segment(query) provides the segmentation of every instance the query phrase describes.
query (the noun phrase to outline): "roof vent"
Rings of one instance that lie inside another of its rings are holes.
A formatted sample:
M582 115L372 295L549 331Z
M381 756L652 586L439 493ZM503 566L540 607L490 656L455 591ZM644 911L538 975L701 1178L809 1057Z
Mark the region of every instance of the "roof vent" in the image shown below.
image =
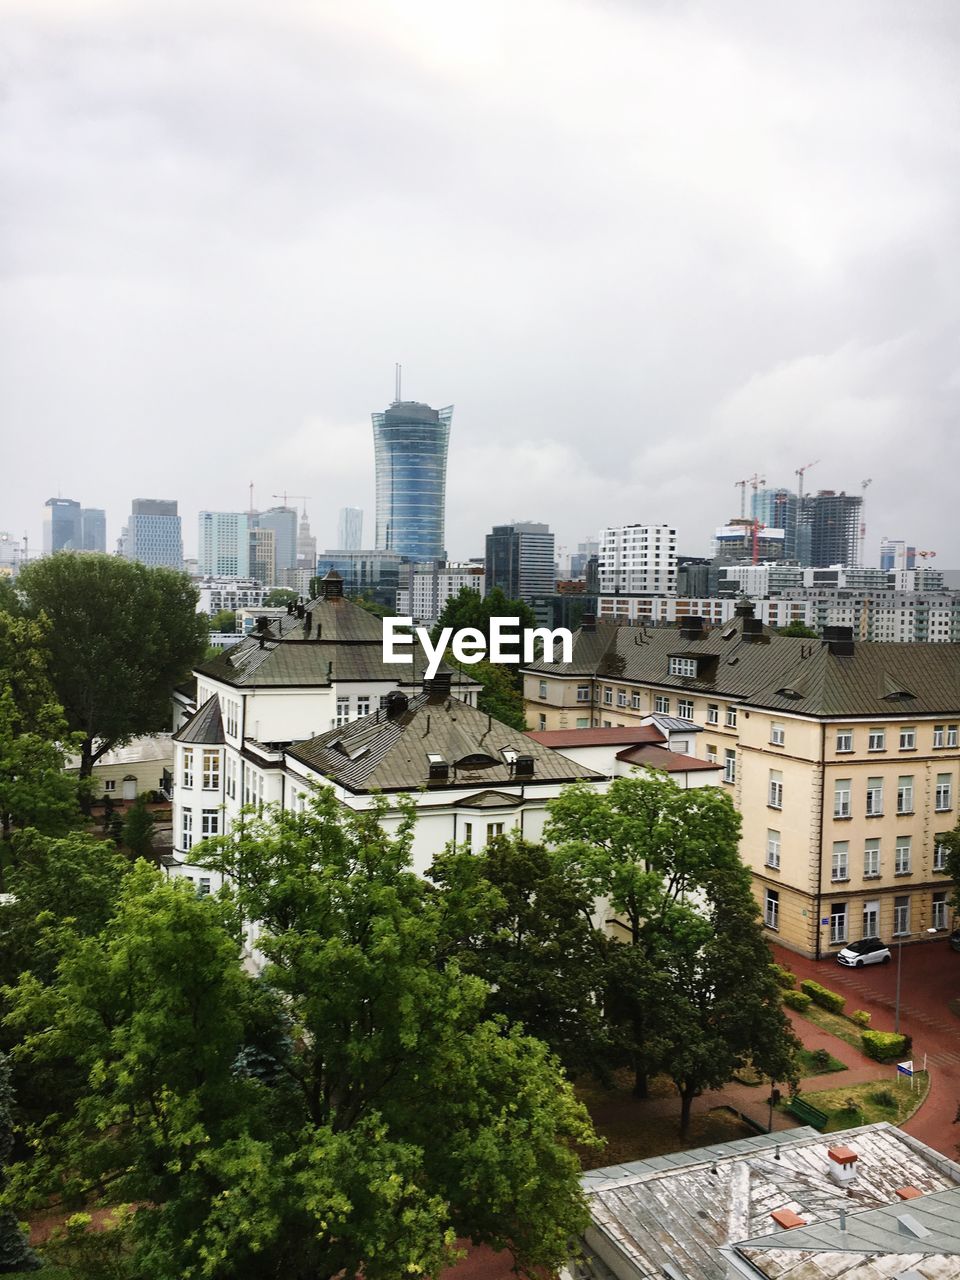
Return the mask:
M806 1226L806 1221L788 1207L771 1212L771 1216L778 1225L785 1229L792 1229L798 1227Z
M433 753L428 753L427 757L428 763L428 778L430 782L446 782L449 777L449 764L441 755Z
M827 1155L829 1159L828 1172L830 1178L838 1186L848 1186L853 1182L856 1176L856 1164L859 1156L847 1146L836 1146L828 1149Z
M929 1236L930 1232L919 1220L912 1215L907 1213L897 1215L898 1233L918 1239L922 1239Z
M530 777L534 776L535 768L535 761L533 756L527 755L518 755L513 766L513 772L515 777Z
M399 690L392 690L386 697L385 709L388 720L395 720L405 713L409 705L409 701L406 695Z
M802 693L791 687L782 687L776 691L777 695L792 700L801 700L804 696Z
M905 690L896 690L884 695L884 700L889 701L909 701L914 700L916 695L909 691Z

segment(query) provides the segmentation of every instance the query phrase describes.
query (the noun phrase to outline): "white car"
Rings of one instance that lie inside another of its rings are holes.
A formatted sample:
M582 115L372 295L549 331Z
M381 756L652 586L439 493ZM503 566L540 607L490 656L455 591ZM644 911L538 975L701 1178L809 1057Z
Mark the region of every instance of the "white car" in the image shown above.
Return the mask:
M848 944L837 955L837 960L839 964L850 967L861 967L868 964L887 963L891 960L891 954L888 946L876 937L864 939Z

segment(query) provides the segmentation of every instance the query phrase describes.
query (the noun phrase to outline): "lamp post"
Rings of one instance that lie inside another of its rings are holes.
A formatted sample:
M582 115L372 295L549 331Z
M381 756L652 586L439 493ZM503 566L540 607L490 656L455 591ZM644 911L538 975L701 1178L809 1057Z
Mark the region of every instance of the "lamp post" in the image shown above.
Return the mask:
M898 940L897 974L896 981L895 1016L895 1033L899 1034L900 1028L901 973L902 961L902 935ZM926 929L926 934L935 934L939 931L936 928L930 927Z

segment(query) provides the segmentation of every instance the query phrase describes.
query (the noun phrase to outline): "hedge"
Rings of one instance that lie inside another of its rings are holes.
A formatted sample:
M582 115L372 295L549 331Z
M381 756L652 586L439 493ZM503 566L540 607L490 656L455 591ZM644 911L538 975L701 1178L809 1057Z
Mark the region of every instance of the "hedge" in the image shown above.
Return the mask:
M858 1026L864 1028L868 1028L871 1020L871 1016L870 1012L863 1010L855 1010L849 1016L850 1020Z
M911 1043L910 1037L892 1032L864 1031L861 1036L864 1054L880 1062L889 1062L903 1057L909 1050Z
M842 1015L845 1004L845 998L811 980L804 980L800 985L801 990L811 997L814 1003L827 1010Z
M803 992L795 990L785 990L782 996L783 1003L790 1008L801 1012L807 1009L811 1003L811 997Z
M772 967L778 985L784 988L790 989L796 987L796 974L781 965L774 963Z

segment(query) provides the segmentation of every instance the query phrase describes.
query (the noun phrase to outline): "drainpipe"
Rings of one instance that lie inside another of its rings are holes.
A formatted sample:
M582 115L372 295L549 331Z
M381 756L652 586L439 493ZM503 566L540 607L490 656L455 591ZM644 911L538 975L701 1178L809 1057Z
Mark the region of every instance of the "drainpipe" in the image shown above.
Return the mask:
M816 935L815 959L819 961L822 957L821 952L822 879L824 831L824 804L826 771L825 752L826 722L821 722L820 762L821 770L821 792L819 802L818 839L817 889L816 900L816 917L815 921Z

